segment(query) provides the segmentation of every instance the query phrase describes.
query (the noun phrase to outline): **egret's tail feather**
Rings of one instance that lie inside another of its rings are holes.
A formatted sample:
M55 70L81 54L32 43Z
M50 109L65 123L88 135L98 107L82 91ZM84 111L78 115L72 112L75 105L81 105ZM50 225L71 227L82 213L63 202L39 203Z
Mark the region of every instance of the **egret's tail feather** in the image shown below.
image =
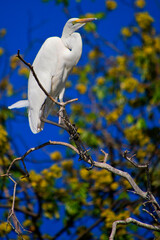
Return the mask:
M42 120L41 122L41 117L44 117L42 118L47 119L48 116L51 111L52 111L54 103L49 99L47 98L45 102L42 106L40 110L39 109L38 107L37 109L35 105L33 110L33 108L29 108L28 110L29 124L32 132L35 134L43 130L44 126L44 122Z
M29 104L28 100L23 100L19 101L15 103L8 107L9 109L18 108L28 107L29 105Z
M33 133L35 134L43 130L43 127L41 127L41 122L39 114L39 111L36 109L30 109L29 107L28 115L30 128Z

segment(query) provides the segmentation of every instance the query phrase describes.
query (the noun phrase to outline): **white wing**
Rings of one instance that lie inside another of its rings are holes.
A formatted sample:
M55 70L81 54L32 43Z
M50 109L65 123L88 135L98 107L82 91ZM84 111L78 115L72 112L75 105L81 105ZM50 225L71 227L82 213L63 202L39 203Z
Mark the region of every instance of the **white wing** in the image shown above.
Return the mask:
M51 88L52 80L56 74L60 53L64 47L64 45L62 48L62 42L60 38L56 37L51 37L53 38L48 38L44 43L38 53L33 63L33 67L35 72L36 73L39 80L47 92L49 93L51 92ZM28 108L29 124L31 129L33 133L37 133L43 129L43 124L40 119L42 112L42 107L46 99L46 96L42 90L41 90L32 74L33 73L30 73L28 85L28 92L29 110ZM57 96L52 96L55 97Z

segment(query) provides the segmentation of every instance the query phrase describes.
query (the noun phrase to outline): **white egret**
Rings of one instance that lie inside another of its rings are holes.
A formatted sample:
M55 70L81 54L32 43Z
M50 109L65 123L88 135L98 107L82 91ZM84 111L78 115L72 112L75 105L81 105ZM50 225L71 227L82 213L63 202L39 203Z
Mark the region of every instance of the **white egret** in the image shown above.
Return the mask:
M40 49L33 63L33 67L36 74L39 80L45 89L56 101L59 97L60 102L63 102L63 98L65 90L65 84L68 77L73 68L78 62L81 56L82 50L82 41L81 37L79 33L75 32L76 31L83 26L88 22L95 20L95 18L85 18L81 19L77 18L70 18L66 23L63 29L62 37L51 37L46 40ZM9 109L17 108L28 107L28 112L29 124L31 129L33 133L37 133L43 130L44 124L41 120L41 116L46 119L52 110L54 104L45 94L38 85L31 71L30 73L28 83L28 100L22 100L17 102L9 107Z

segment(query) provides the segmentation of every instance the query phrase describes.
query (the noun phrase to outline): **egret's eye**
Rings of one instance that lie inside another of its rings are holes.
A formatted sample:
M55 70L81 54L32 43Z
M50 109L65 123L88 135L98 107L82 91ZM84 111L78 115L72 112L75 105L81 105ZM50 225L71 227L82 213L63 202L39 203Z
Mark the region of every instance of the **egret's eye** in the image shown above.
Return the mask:
M74 26L77 22L76 21L72 21L72 23Z

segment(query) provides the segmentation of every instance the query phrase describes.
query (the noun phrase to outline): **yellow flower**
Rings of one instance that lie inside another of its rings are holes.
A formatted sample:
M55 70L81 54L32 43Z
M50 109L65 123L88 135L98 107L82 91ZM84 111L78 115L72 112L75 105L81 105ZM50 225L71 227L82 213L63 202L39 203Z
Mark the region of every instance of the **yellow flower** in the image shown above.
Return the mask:
M101 217L105 217L105 224L107 228L111 228L112 227L112 223L116 220L116 216L114 212L112 210L108 209L107 209L103 211L101 215Z
M82 105L78 103L74 104L72 104L71 107L72 111L77 112L81 112L82 110Z
M42 176L39 174L38 174L33 170L31 170L29 176L30 181L31 179L31 185L33 188L39 186L40 181L42 180Z
M154 21L154 19L150 16L148 12L139 12L141 13L136 13L135 16L137 22L140 28L143 28L141 29L146 30L151 27L151 25Z
M29 69L25 67L21 67L23 68L20 68L18 72L20 76L21 75L22 75L28 78L29 76Z
M154 51L154 50L152 46L145 46L143 49L144 53L146 53L146 55L150 55L155 52Z
M3 156L1 157L0 158L0 166L6 167L9 166L10 162L10 161L7 157Z
M130 212L129 211L125 211L123 212L118 214L117 216L117 220L120 219L120 220L124 220L130 216Z
M103 188L107 186L107 185L112 183L113 181L113 179L111 173L107 171L104 169L100 170L102 171L96 170L92 171L91 176L92 179L95 180L95 188L100 189L105 189Z
M136 154L136 157L139 159L144 160L145 156L146 158L146 154L147 154L145 150L141 149L139 149Z
M132 125L132 126L125 129L124 131L125 135L129 142L137 142L141 147L149 143L150 140L148 136L147 136L143 133L142 129L138 129L137 125Z
M124 56L117 56L116 59L117 59L117 63L120 65L126 65L126 57Z
M4 50L1 46L0 48L0 56L2 56L4 52Z
M87 90L87 88L85 84L80 83L76 85L76 89L78 90L80 94L85 94Z
M118 108L114 110L108 114L107 113L106 119L109 125L110 124L113 122L117 121L119 117L120 117L122 113L122 109L120 108Z
M94 18L96 16L92 13L86 13L85 16L82 17L89 18Z
M155 145L151 143L149 145L148 143L147 150L148 153L153 153L151 152L155 151Z
M91 50L88 55L89 59L92 60L93 60L101 56L102 55L100 51L98 51L100 50L96 48L92 50Z
M113 10L117 7L117 3L113 0L107 0L106 2L106 6L108 10Z
M89 23L84 26L84 29L88 32L94 32L96 29L96 24L92 22Z
M82 168L80 171L80 175L82 179L87 180L88 180L90 175L90 171L86 170L88 169Z
M52 177L56 178L60 178L62 175L62 170L57 164L53 164L50 168L52 176Z
M65 160L67 161L63 161L62 164L63 169L67 170L68 171L72 170L73 165L73 161L71 160Z
M24 228L25 227L28 227L32 225L32 221L30 219L26 219L23 223Z
M51 153L50 156L52 160L58 160L62 159L62 156L60 152L59 151L55 151Z
M4 28L3 27L0 31L0 36L1 38L5 36L6 34L6 29Z
M144 7L146 4L145 0L136 0L135 2L135 6L139 8L144 8Z
M72 87L72 82L71 81L67 81L66 84L66 88L68 88Z
M3 154L9 149L8 136L8 135L4 127L2 126L4 125L0 125L0 145L1 153L3 153Z
M146 33L142 33L142 37L144 42L145 42L145 44L149 45L153 43L153 40L150 35Z
M14 55L10 57L10 66L13 70L14 69L18 66L19 60L16 55Z
M122 90L125 90L130 93L137 89L138 84L139 84L138 80L132 77L128 77L130 78L127 78L122 82L120 86Z
M114 191L118 188L119 184L117 182L113 182L110 186L110 188Z
M121 34L126 37L131 37L132 35L132 33L128 27L123 27L121 31Z
M7 88L7 95L10 96L13 94L13 88L12 84L8 83Z
M159 53L160 51L160 37L157 37L154 39L155 43L155 48Z
M132 27L132 31L135 33L139 33L139 29L136 27Z
M0 225L0 235L1 237L5 237L7 233L8 234L11 230L11 226L6 222L2 222Z
M129 182L127 181L129 180L123 179L123 185L124 185L126 189L131 189L132 188Z
M46 188L48 185L47 181L44 179L42 179L39 184L40 187L42 188Z
M74 66L72 70L72 74L79 74L80 73L80 69L76 66Z
M101 76L102 77L98 77L96 80L97 84L99 85L103 85L105 81L105 78Z

